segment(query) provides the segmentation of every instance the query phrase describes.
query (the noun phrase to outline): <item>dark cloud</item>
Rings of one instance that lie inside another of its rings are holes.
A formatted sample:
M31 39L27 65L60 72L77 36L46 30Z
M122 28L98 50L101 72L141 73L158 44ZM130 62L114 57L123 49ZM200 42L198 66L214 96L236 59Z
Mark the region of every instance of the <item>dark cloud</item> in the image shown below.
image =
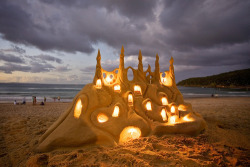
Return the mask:
M54 20L48 18L44 18L46 23L40 22L38 21L42 18L32 18L32 13L28 13L26 9L25 10L16 2L12 1L8 1L2 0L4 1L0 1L0 31L4 36L5 39L18 43L29 44L33 45L43 50L61 50L71 52L79 51L88 53L94 50L93 49L89 42L88 38L85 34L77 35L71 34L72 28L69 32L64 29L65 27L54 27L58 21ZM36 12L41 14L45 12L45 11L38 9L32 9L32 12ZM30 5L25 3L24 3L26 5ZM51 23L55 22L55 24Z
M4 65L0 65L0 71L3 71L5 73L10 74L15 71L29 72L31 69L31 67L27 66L20 65L11 63L5 63Z
M33 73L48 72L52 70L56 68L50 64L46 63L31 62L30 64L31 66L31 70L29 71Z
M126 66L136 66L136 58L128 59L138 54L140 48L142 51L142 55L146 57L144 65L151 64L153 70L154 62L154 58L157 52L160 57L160 64L163 70L167 69L170 57L173 56L175 60L175 64L179 67L179 75L197 70L212 72L211 68L215 69L219 72L223 72L227 69L242 68L250 65L249 55L250 55L250 24L249 15L250 1L226 0L219 1L215 0L192 0L188 1L176 0L157 1L145 0L125 1L107 0L88 1L74 0L71 1L63 0L48 1L50 0L30 1L25 0L23 1L14 0L10 1L2 0L0 3L0 32L4 38L12 42L35 46L43 50L55 50L69 52L78 52L90 53L94 51L93 46L99 42L104 43L120 52L121 45L123 44L125 48L125 58L128 57L125 62ZM40 64L41 71L50 71L56 67L49 67L48 62L55 62L62 64L62 59L47 55L40 55L29 59ZM103 68L108 71L118 67L116 62L109 63L110 62L102 62ZM86 73L92 73L96 69L93 65L80 70ZM61 71L67 71L68 66L59 66L64 67Z
M94 73L96 69L96 67L94 66L88 66L79 70L82 71L84 73Z
M2 61L14 63L24 63L24 60L21 58L17 56L10 54L6 54L0 51L0 61Z
M222 66L243 65L241 66L246 65L250 66L250 55L249 57L250 50L249 43L245 43L241 44L236 44L232 46L216 47L214 47L206 49L193 49L189 51L183 52L176 52L172 54L175 58L175 63L176 65L180 65L207 66Z
M250 22L248 17L250 14L250 1L224 0L219 1L215 0L211 1L207 0L203 1L197 0L188 1L176 0L168 0L164 2L165 7L160 16L161 22L164 27L168 32L164 37L166 42L174 48L179 49L183 47L185 49L195 47L212 47L216 45L226 45L238 43L245 42L249 41L250 37Z
M4 65L0 66L0 71L3 71L4 73L11 74L11 73L16 71L25 72L37 73L44 72L48 72L56 68L50 64L43 64L35 62L31 62L31 64L29 65L22 65L11 63L5 63Z
M43 50L60 50L70 52L74 52L78 51L88 53L93 51L92 44L99 42L105 42L112 46L119 47L123 44L142 42L139 35L139 29L145 29L145 22L149 19L153 19L153 9L156 3L153 1L140 1L142 0L131 3L128 1L109 1L105 2L101 1L96 2L92 1L83 2L81 1L75 1L68 3L70 1L54 1L50 3L38 2L34 3L25 1L21 3L17 1L1 1L0 8L0 31L5 39L15 42L33 45ZM139 6L141 10L137 10Z
M22 54L26 53L26 50L22 48L15 45L12 45L12 51L17 53Z
M110 12L114 12L114 11L133 19L140 19L145 18L150 19L154 18L153 11L153 10L156 5L156 1L148 0L134 0L132 4L130 0L124 0L120 1L114 0L105 0L107 1L100 0L90 1L92 0L87 1L77 0L72 0L70 1L66 0L54 1L46 0L42 0L42 1L50 4L67 6L67 7L86 8L92 7L105 8Z
M72 70L67 66L57 66L56 69L56 71L61 72L66 72Z
M0 67L0 71L2 71L5 73L11 74L13 72L17 71L26 72L37 73L44 72L48 72L54 70L55 68L54 66L46 62L45 60L41 61L39 56L25 56L25 59L9 54L5 54L2 52L0 52L0 62L1 60L5 62L3 66L2 64ZM60 72L63 72L69 70L71 69L59 68ZM49 60L47 61L51 61L53 60ZM52 57L51 55L50 57Z
M60 64L64 63L63 62L62 59L58 58L48 55L40 55L36 56L36 57L42 60L56 62Z
M12 52L22 54L26 53L26 50L22 48L15 45L11 45L12 48L6 49L0 49L4 52Z

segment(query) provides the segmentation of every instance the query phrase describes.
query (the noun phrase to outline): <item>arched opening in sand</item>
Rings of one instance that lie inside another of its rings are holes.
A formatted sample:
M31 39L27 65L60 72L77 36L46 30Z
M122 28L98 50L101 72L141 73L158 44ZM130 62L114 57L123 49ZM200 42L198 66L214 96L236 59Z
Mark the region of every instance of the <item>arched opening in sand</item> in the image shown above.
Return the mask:
M129 126L125 128L124 128L120 135L119 143L120 142L124 142L135 139L139 138L141 135L141 130L137 127L133 126Z
M76 104L75 106L74 113L74 117L78 119L80 117L82 108L82 104L81 99L79 99Z

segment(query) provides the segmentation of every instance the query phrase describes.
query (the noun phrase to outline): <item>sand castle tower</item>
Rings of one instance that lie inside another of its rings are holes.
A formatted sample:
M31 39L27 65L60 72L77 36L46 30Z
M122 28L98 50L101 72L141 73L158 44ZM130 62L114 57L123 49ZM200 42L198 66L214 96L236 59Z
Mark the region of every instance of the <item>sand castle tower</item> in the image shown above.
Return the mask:
M102 79L102 74L101 61L101 57L100 50L98 50L98 53L96 58L97 62L96 66L96 70L93 82L95 85L96 82L100 82Z
M154 80L155 84L158 84L160 80L160 69L159 62L159 58L158 54L156 55L155 66L154 78L155 82Z
M112 71L105 71L101 66L101 57L100 50L98 50L97 59L96 72L92 83L88 84L76 95L70 108L62 114L59 118L43 135L39 142L38 151L48 151L64 147L71 148L80 147L91 144L108 145L113 145L146 136L179 133L193 135L200 133L205 128L206 124L202 117L192 110L191 104L185 103L182 96L175 83L175 79L173 62L175 62L171 56L170 62L169 71L160 72L159 59L158 53L156 56L155 69L153 73L149 64L147 71L143 71L142 56L141 50L139 51L138 60L138 70L131 67L124 68L124 49L122 45L120 57L120 66ZM133 80L128 80L127 73L130 68L133 72Z
M121 49L120 60L119 71L119 75L122 82L124 79L124 49L123 45Z

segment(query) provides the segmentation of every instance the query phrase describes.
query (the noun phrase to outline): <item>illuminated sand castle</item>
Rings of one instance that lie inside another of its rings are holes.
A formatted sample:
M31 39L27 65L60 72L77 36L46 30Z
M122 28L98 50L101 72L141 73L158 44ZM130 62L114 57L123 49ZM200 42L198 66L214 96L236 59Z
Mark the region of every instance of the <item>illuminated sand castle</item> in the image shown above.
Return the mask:
M101 66L101 55L99 50L96 58L97 62L95 76L92 83L86 85L74 98L72 106L65 112L59 118L45 133L40 139L38 149L40 151L48 151L59 148L72 148L92 144L112 145L141 137L153 135L173 134L178 133L194 135L199 133L205 128L206 124L202 117L193 111L191 104L185 103L181 94L176 85L174 72L173 59L171 56L169 70L170 71L160 72L159 58L156 54L155 69L153 73L149 64L147 71L143 71L142 56L141 51L139 52L138 61L139 59L138 70L131 67L124 68L124 49L122 46L120 57L120 64L118 68L110 72L104 70ZM130 68L133 72L133 80L128 80L127 73Z

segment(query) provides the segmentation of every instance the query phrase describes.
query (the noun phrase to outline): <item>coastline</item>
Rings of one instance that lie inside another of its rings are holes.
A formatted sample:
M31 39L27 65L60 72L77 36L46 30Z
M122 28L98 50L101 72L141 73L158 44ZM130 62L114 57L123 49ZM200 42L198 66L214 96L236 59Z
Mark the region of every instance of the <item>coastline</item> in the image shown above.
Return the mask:
M218 88L233 89L240 89L248 91L250 91L250 86L230 86L218 85L214 86L206 85L178 85L177 83L177 86L186 87L190 87L205 88Z

